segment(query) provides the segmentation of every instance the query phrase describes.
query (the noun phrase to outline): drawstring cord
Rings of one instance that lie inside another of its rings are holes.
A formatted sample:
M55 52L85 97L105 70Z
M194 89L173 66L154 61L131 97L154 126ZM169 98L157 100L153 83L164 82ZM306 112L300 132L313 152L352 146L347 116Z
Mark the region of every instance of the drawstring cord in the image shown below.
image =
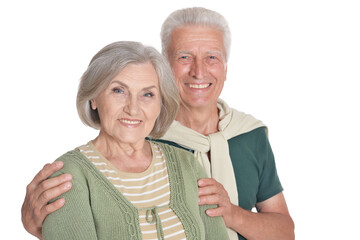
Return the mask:
M160 240L164 240L164 234L162 230L161 220L158 213L158 209L161 208L166 207L166 205L164 206L157 206L149 208L143 208L138 210L146 210L146 214L145 219L147 223L152 224L156 223L156 227L158 239ZM151 214L151 221L149 218Z

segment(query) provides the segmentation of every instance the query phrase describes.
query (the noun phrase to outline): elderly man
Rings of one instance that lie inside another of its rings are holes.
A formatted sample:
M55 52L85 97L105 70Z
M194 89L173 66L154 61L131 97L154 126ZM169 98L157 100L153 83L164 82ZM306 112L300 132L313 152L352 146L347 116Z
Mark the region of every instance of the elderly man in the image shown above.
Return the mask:
M163 25L161 33L163 54L168 58L176 78L181 98L181 106L177 116L170 129L161 140L193 152L211 178L199 180L199 204L217 204L218 208L206 211L209 216L222 216L227 226L230 239L294 239L294 225L288 211L280 182L277 175L274 159L266 134L267 130L263 123L250 116L230 108L226 103L219 99L226 77L230 45L230 31L226 21L221 15L213 11L202 8L189 8L176 11L167 18ZM54 172L62 167L62 163L46 164L28 186L26 196L22 210L22 218L25 228L32 234L41 238L41 226L43 221L48 214L62 207L65 203L64 199L60 199L48 205L48 201L71 189L71 176L63 175L49 180L45 179ZM250 211L255 206L258 212Z

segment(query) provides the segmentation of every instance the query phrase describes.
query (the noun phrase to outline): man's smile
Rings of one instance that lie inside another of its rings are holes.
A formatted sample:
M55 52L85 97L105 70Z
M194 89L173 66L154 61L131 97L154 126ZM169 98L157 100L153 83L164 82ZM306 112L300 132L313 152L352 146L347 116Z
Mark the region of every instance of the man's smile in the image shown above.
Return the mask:
M190 88L201 89L207 88L212 84L210 83L206 84L184 84L186 85Z

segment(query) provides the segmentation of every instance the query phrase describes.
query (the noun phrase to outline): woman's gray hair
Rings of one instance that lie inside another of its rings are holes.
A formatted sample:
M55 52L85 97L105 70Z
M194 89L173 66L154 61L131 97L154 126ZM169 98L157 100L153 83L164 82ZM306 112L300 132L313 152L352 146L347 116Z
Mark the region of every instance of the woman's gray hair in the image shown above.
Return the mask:
M231 36L230 29L226 20L222 15L214 11L207 9L199 7L192 8L187 8L178 10L170 14L163 24L161 29L162 53L168 59L168 52L170 44L171 39L171 35L174 30L186 26L197 25L204 26L213 27L219 30L223 33L224 49L225 47L226 54L225 58L227 63L230 54Z
M92 59L87 69L82 76L80 82L78 90L76 103L79 116L84 124L96 129L100 129L100 119L97 110L91 109L91 100L97 97L110 83L113 78L121 72L124 68L130 64L142 64L151 63L158 75L161 98L161 111L149 136L153 138L160 138L167 130L176 116L179 105L179 95L175 80L168 62L155 48L147 46L137 42L123 41L119 41L106 46L97 53Z

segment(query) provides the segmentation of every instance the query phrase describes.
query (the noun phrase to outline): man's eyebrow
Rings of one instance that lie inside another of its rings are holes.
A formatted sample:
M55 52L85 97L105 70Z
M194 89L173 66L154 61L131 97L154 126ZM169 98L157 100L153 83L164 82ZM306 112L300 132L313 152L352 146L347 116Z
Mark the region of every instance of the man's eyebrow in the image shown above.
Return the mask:
M210 50L208 51L207 52L207 53L211 53L222 54L222 51L218 50Z
M188 54L192 54L192 52L187 50L181 50L177 51L173 54L175 55Z
M221 55L223 57L224 57L224 53L222 51L218 50L212 50L205 52L208 54Z
M192 55L193 53L192 51L184 50L180 50L176 52L175 51L174 56L185 54L187 54ZM207 54L211 54L222 55L220 56L224 57L224 53L220 50L210 50L205 53Z

